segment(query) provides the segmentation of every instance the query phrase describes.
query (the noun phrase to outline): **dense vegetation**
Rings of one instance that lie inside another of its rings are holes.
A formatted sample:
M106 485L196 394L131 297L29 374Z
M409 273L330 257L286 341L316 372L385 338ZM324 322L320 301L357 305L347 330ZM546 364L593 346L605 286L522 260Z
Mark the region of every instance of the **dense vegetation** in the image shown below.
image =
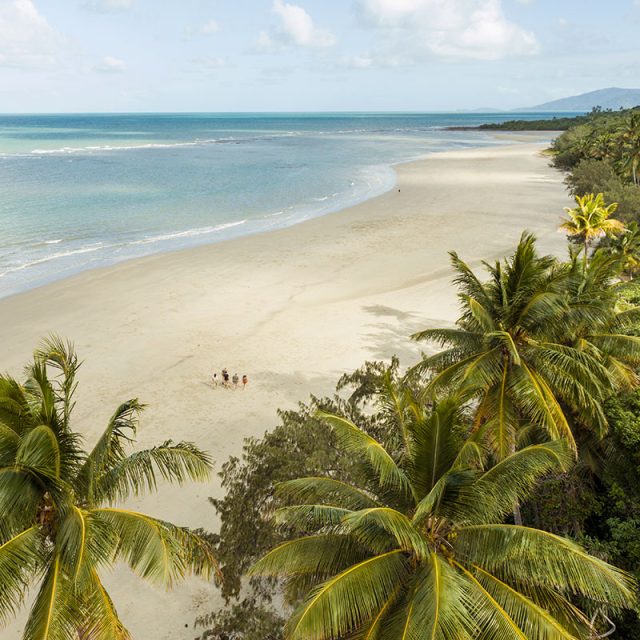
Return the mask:
M23 635L24 640L126 640L130 638L99 575L116 562L124 562L143 578L167 587L188 573L210 576L217 568L209 544L193 532L141 513L116 506L129 496L156 489L157 478L180 483L189 480L206 480L211 468L208 456L190 443L169 441L151 449L127 452L136 434L137 416L143 408L135 398L118 406L103 434L90 452L83 449L80 436L71 428L77 370L80 365L72 347L55 338L44 342L28 368L24 383L5 375L0 378L0 626L10 619L24 603L27 588L37 586Z
M626 222L640 220L640 108L615 112L601 112L594 115L585 123L574 127L565 132L556 139L552 148L555 167L568 172L566 182L572 195L582 195L601 192L608 203L618 203L616 217Z
M509 260L487 266L490 278L486 282L452 253L462 312L455 328L427 329L414 337L441 343L446 349L401 372L398 362L369 364L340 380L334 398L315 398L295 411L281 413L282 424L263 438L247 440L242 459L232 458L220 472L227 497L213 502L223 522L216 544L225 579L224 594L235 604L198 622L208 629L202 638L340 638L359 629L363 637L398 637L397 630L430 629L439 638L583 638L617 628L616 638L637 638L639 629L636 614L628 608L627 578L603 562L611 562L640 577L640 486L636 463L640 460L640 403L636 372L640 359L639 289L623 275L630 254L597 245L607 233L621 233L611 207L595 196L569 212L570 258L566 263L537 253L534 239L526 233Z
M584 124L588 122L591 116L587 115L580 116L554 117L545 119L529 120L511 120L499 123L486 123L476 127L481 130L516 131L564 131L578 124Z

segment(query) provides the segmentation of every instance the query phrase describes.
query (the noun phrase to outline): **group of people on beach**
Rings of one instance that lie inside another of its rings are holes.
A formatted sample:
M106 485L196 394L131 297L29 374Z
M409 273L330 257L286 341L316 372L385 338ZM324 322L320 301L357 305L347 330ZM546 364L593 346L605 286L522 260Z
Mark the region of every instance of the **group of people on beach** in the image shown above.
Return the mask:
M217 372L214 372L212 376L212 383L214 388L217 388L219 384L228 389L232 388L234 389L238 388L240 381L242 382L242 388L245 389L248 383L248 376L243 373L241 380L236 372L231 378L228 371L225 367L221 372L221 376L219 377Z

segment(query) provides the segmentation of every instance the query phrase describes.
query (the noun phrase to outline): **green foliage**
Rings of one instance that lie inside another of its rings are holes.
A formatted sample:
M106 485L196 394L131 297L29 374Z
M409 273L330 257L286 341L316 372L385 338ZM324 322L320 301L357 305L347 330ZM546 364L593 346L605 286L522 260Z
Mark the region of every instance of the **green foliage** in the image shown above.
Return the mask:
M365 415L369 400L385 382L388 368L380 363L369 363L350 376L343 376L338 383L338 390L352 392L349 401L337 394L332 398L312 398L308 404L300 404L297 411L279 411L281 424L265 434L262 439L250 438L245 441L242 458L232 457L223 465L219 474L225 494L224 499L210 499L222 522L217 540L217 555L224 578L222 593L227 598L236 597L240 590L242 577L254 560L283 539L283 534L271 523L274 507L275 484L304 475L323 475L329 470L346 478L354 472L352 459L336 450L334 434L327 430L314 415L318 409L341 413L356 421L375 437L384 437L384 432L390 433L383 423L392 419L387 413L382 420L379 412L371 416ZM270 587L255 579L252 583L256 595L269 596ZM390 371L396 372L399 364L394 359Z
M199 635L198 640L283 640L283 631L286 620L271 606L266 606L262 603L258 603L255 598L246 598L230 607L202 617L196 620L195 627L207 627L200 637Z
M552 438L564 437L576 448L576 424L584 426L597 435L607 430L602 403L614 390L630 385L635 377L631 368L640 362L640 342L623 334L623 326L628 318L615 308L615 294L609 285L620 271L619 259L597 252L587 266L574 257L570 263L561 264L551 257L537 255L534 239L525 233L512 256L504 261L485 266L490 278L485 283L453 252L452 259L462 312L455 329L441 328L424 330L415 335L415 339L434 341L447 348L416 365L413 372L430 375L425 392L435 398L459 388L477 400L475 423L487 435L498 458L503 458L516 448L519 439L537 430Z
M566 131L553 142L554 166L569 172L565 182L574 196L582 196L591 193L603 193L606 201L618 204L618 215L624 222L640 220L640 108L615 112L602 112L592 115L584 122L580 122Z
M571 242L583 244L583 265L586 270L589 250L604 239L622 235L626 230L624 223L610 217L617 209L617 203L606 204L603 193L590 193L582 196L575 196L576 206L573 208L565 207L565 211L568 215L559 228L567 233L568 237Z
M627 170L617 164L626 156L633 155L632 151L635 147L638 123L637 117L640 112L639 107L620 111L592 112L584 121L580 121L559 136L555 141L553 145L556 166L566 170L572 168L582 160L587 159L606 160L612 163L622 176Z
M565 182L573 196L580 196L590 193L603 192L606 202L614 202L618 204L616 216L624 222L640 220L640 187L629 182L620 177L610 162L605 160L585 159L578 162L567 175Z
M334 567L344 568L349 557L358 566L370 558L365 549L388 553L396 546L432 561L419 578L427 583L435 568L421 535L437 507L451 524L461 518L480 523L492 513L498 525L521 500L524 522L552 533L575 536L596 555L637 573L635 556L626 564L620 558L627 546L635 555L637 530L633 504L638 491L623 484L633 475L614 480L606 480L613 461L614 438L640 440L633 407L616 415L609 398L624 398L635 385L634 370L640 360L640 347L635 338L640 296L634 284L615 284L624 264L622 256L608 249L594 252L586 267L574 256L567 264L536 253L533 239L525 236L515 253L503 263L487 266L490 281L484 282L454 255L463 314L456 328L429 330L425 336L451 346L412 370L408 376L400 376L397 364L370 363L338 382L339 394L331 399L313 399L297 411L281 413L282 424L259 440L248 440L242 460L233 459L220 473L228 496L216 503L222 522L218 546L228 586L225 595L235 597L242 584L258 611L279 588L277 567L284 562L294 578L286 581L285 603L297 611L288 627L300 620L300 602L310 590L326 583ZM315 629L322 619L342 630L338 603L354 603L350 589L365 589L348 613L349 620L363 620L377 607L403 605L386 590L406 567L393 554L353 572L363 580L340 582L335 591L315 591L321 612L309 615ZM581 458L572 468L544 467L545 439L564 434L572 436ZM566 425L553 431L544 427L550 411L537 411L517 372L525 362L544 384L542 408L555 406L550 415ZM492 598L514 596L513 592L476 569L469 576L458 567L448 575L455 602L457 571L466 579L473 577ZM541 556L517 574L558 572L547 560L552 551L531 532L516 544L540 544ZM506 599L503 608L522 629L537 619L535 610ZM519 540L509 529L479 531L482 549ZM217 614L217 634L235 632L237 605ZM561 625L568 624L561 605L547 591L535 606L549 607ZM273 547L281 550L265 556L262 575L242 580L248 566ZM633 613L615 613L616 624L633 638L636 621ZM463 638L470 616L452 608L452 625ZM470 481L481 491L483 470L493 489L475 500L468 495ZM491 351L496 350L498 371L514 371L515 384L506 384L490 363ZM433 457L432 451L435 441L449 448L450 455ZM501 431L495 408L512 426ZM494 375L497 393L485 401L488 388ZM466 373L461 373L469 364L465 353L480 361ZM507 437L501 455L498 445L500 432ZM510 401L496 401L503 386ZM434 611L425 607L424 625ZM487 600L474 605L486 613ZM319 415L329 422L330 430L316 419ZM571 595L572 606L586 602ZM454 376L440 375L453 365ZM342 539L355 534L357 545ZM435 397L438 411L428 408ZM534 461L538 445L542 458Z
M93 449L86 452L79 436L72 428L76 372L80 365L72 346L55 337L44 342L26 371L27 380L22 384L7 376L0 376L0 598L0 625L6 624L23 604L27 587L39 583L23 634L24 640L65 640L76 637L94 640L127 640L130 636L119 619L114 605L99 578L100 571L122 560L142 577L168 587L189 573L209 577L217 570L210 546L193 532L138 512L112 506L114 502L155 489L158 476L170 482L201 481L208 478L211 467L209 456L190 443L166 442L154 449L130 453L142 406L135 398L120 405Z
M566 539L528 527L501 524L515 503L526 498L541 477L556 469L567 469L572 456L563 440L525 447L491 467L482 438L468 437L469 422L459 397L448 397L433 405L424 403L421 389L406 403L396 426L402 446L392 453L346 417L323 413L319 415L336 437L336 446L360 465L364 484L351 486L365 493L371 504L353 506L353 492L316 493L318 478L297 479L293 505L278 510L277 519L295 535L263 556L249 573L284 578L285 592L294 603L301 592L306 594L286 625L286 637L315 639L351 637L429 637L446 639L511 637L536 639L585 637L591 630L589 619L569 602L578 595L589 610L589 603L615 611L627 607L635 600L629 578ZM405 382L396 379L380 390L378 406L390 406L388 395L400 396ZM470 443L479 455L467 456ZM284 484L285 494L291 497L290 482ZM305 484L312 490L301 492Z
M486 130L517 131L564 131L582 123L589 122L589 115L580 116L566 117L559 117L555 116L547 119L529 120L511 120L500 123L488 123L480 125L477 129Z
M581 196L591 193L603 192L605 195L613 188L622 183L621 179L617 174L613 166L610 162L588 158L579 161L567 176L565 181L572 195L577 196ZM607 196L606 201L612 201Z

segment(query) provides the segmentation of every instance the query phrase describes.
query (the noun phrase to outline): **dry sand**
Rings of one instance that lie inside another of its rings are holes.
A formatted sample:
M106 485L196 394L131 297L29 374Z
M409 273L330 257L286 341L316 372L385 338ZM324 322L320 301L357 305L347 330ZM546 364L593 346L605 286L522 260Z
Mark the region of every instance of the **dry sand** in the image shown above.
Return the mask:
M83 360L75 424L92 445L119 402L135 395L149 405L140 425L139 443L146 446L170 438L192 440L211 452L219 467L231 455L239 455L244 437L261 434L277 424L276 408L290 408L310 393L330 393L338 377L369 359L383 359L397 353L405 365L415 361L420 352L407 336L418 329L455 320L457 306L446 252L452 248L476 267L481 259L497 259L514 246L523 228L535 232L544 251L563 253L565 244L557 229L563 206L569 203L559 175L540 153L549 141L519 136L514 145L441 153L397 168L398 182L392 191L352 208L286 229L195 249L145 258L90 272L0 301L0 367L18 376L40 338L52 331L73 340ZM214 608L220 603L214 588L195 578L167 593L146 584L122 568L106 578L117 608L136 640L194 639L193 618ZM131 506L184 525L217 530L218 522L206 496L222 494L216 477L210 484L162 488L161 494L133 500ZM225 367L250 379L247 390L212 389L209 383L211 372ZM3 640L20 638L18 623L0 632Z

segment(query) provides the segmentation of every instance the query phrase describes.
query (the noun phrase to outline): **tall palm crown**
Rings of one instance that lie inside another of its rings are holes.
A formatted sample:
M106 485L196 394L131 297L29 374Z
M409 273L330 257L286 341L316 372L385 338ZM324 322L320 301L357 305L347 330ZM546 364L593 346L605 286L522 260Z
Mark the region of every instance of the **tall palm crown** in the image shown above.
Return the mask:
M620 301L626 287L620 277L629 264L629 255L623 251L616 253L599 249L594 254L585 271L579 264L577 257L573 255L566 277L561 283L567 297L567 310L563 321L550 328L549 333L556 341L590 354L606 367L615 389L631 390L639 384L636 371L640 362L640 338L627 334L636 327L640 319L640 308ZM632 237L631 244L636 242Z
M256 563L250 574L283 577L292 594L307 593L287 624L286 635L291 640L324 640L341 638L462 640L479 639L547 640L585 638L593 631L588 618L571 603L577 597L587 606L622 608L633 603L633 583L627 575L588 554L570 540L528 527L501 524L514 503L526 497L538 478L553 469L565 467L571 457L563 441L530 446L509 456L488 470L483 467L486 456L477 439L464 439L458 399L449 397L430 410L414 402L411 419L402 421L404 449L395 455L346 418L328 414L318 414L334 430L340 450L360 463L367 480L359 487L332 476L297 479L280 484L277 491L295 503L277 511L278 522L299 532L300 536L275 548Z
M71 424L78 361L72 347L55 338L45 342L27 369L27 380L22 384L8 376L0 376L0 541L0 627L22 606L28 586L40 584L22 637L26 640L123 640L130 637L100 579L100 571L119 560L126 563L143 578L168 586L188 572L210 576L216 563L204 541L188 530L138 512L112 506L145 490L155 490L157 478L178 482L207 479L211 466L208 456L190 443L165 443L151 449L127 454L127 448L135 436L138 413L144 408L134 399L119 406L92 451L85 451Z
M584 261L586 265L589 248L597 241L608 235L614 235L624 231L625 225L621 221L610 218L618 206L616 202L606 206L603 193L581 195L575 198L577 206L573 208L566 207L565 211L569 215L569 219L563 222L559 228L564 231L571 237L583 243Z
M551 257L537 255L534 236L524 233L513 255L504 262L486 266L490 279L483 283L455 253L451 253L462 311L455 328L428 329L414 335L414 339L436 341L447 348L424 359L414 370L432 375L425 392L434 398L452 388L464 387L478 398L475 420L476 427L486 433L498 457L503 458L516 449L518 434L530 429L541 430L550 438L565 438L574 449L575 445L567 413L602 432L607 427L602 402L615 387L616 380L606 366L598 349L567 342L568 334L577 342L578 330L588 321L596 324L602 313L582 297L573 305L565 286L571 268L559 264ZM585 331L579 335L586 342ZM633 356L639 356L637 347Z

